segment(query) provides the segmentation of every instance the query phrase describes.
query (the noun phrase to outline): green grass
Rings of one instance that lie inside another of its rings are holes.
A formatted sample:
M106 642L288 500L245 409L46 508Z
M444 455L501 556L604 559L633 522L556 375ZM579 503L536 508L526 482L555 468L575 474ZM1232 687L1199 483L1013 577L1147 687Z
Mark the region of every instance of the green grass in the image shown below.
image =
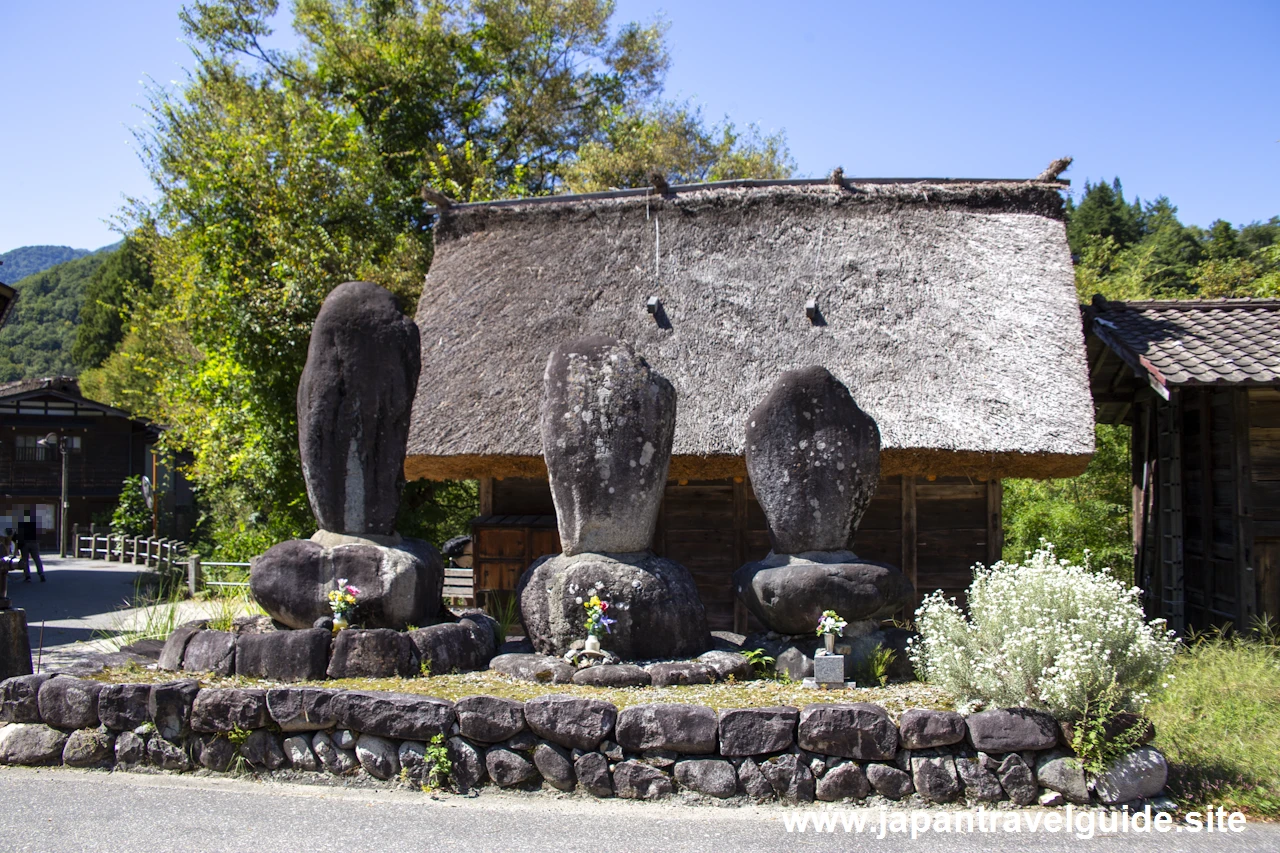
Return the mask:
M115 650L144 639L166 639L179 624L190 618L206 618L214 630L229 630L234 619L239 616L266 615L252 598L247 587L229 587L213 588L200 594L198 601L203 602L196 613L188 607L184 616L183 605L189 602L186 590L182 585L158 583L149 576L136 581L132 597L124 602L120 611L112 617L111 627L93 632L95 639L103 640Z
M364 679L346 679L279 686L312 686L338 689L387 691L416 694L451 700L477 695L489 695L522 701L552 693L604 699L621 708L646 703L683 703L704 705L718 709L790 705L800 707L812 703L837 702L873 702L884 707L895 716L905 709L914 707L952 709L954 702L943 690L920 683L891 684L883 688L854 689L842 691L821 691L771 679L673 687L607 688L567 684L543 684L513 679L490 671L410 678ZM107 682L164 682L188 675L167 672L136 670L108 670L94 677ZM261 687L271 683L247 678L200 676L201 687Z
M1259 817L1280 818L1280 643L1274 633L1264 632L1261 639L1226 638L1220 635L1201 638L1179 653L1171 670L1172 682L1147 711L1157 728L1156 744L1171 761L1170 791L1184 808L1201 808L1210 802Z

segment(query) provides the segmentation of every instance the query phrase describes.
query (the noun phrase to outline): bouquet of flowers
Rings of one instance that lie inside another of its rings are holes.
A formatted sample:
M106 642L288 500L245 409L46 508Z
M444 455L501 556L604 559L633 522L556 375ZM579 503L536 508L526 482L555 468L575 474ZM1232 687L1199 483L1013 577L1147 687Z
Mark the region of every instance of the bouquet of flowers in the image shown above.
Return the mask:
M345 617L356 608L358 602L357 598L360 594L360 589L348 584L348 579L338 579L338 588L329 592L328 597L330 607L336 617Z
M593 595L590 599L583 603L588 617L585 624L588 634L597 638L601 638L607 633L611 633L611 625L617 621L606 615L609 608L609 602L601 600L598 595Z
M843 636L843 631L847 624L835 611L831 610L824 611L816 629L816 634L819 636L830 635Z

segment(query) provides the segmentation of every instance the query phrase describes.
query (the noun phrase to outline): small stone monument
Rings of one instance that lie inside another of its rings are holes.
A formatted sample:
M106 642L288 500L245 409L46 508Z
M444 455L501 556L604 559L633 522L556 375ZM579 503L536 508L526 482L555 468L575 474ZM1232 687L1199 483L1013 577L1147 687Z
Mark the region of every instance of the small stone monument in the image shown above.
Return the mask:
M876 422L859 408L846 387L824 368L813 366L783 373L763 401L750 414L746 436L746 462L751 482L769 524L773 550L763 560L746 564L734 573L733 582L738 599L769 629L783 635L810 635L825 609L837 610L849 623L849 635L856 637L873 632L879 620L894 613L913 592L913 586L896 567L860 559L847 548L851 535L871 501L878 483L880 442Z
M840 654L829 654L820 649L814 657L814 682L817 687L828 689L842 689L846 686L845 673L845 656Z
M674 389L625 343L608 337L590 337L556 346L548 361L540 420L544 453L564 553L541 558L522 576L517 591L522 619L530 640L540 654L563 656L584 635L585 611L582 604L594 594L610 603L609 615L617 621L603 641L606 650L625 660L694 656L710 649L711 641L704 608L691 575L685 567L649 551L666 482L675 425L676 397Z
M393 530L400 499L411 406L420 370L419 334L416 325L399 311L390 292L367 282L349 282L336 287L325 300L314 324L297 396L299 447L309 501L320 529L308 540L293 540L277 544L252 562L250 578L252 595L274 620L293 628L308 628L331 613L327 596L341 578L359 589L359 620L365 627L403 629L407 624L428 625L435 622L442 605L443 565L438 551L426 541L403 538Z

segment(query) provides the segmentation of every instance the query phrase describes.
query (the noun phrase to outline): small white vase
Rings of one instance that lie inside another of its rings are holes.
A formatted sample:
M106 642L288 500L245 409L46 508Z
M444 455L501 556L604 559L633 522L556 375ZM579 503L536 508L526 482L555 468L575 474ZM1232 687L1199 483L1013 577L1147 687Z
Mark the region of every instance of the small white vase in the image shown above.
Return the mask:
M347 616L344 614L336 614L333 618L333 630L335 633L349 627L349 622Z
M588 635L583 646L585 651L598 653L601 650L600 639L594 635Z
M827 633L823 635L826 651L829 654L834 654L836 635L833 633Z

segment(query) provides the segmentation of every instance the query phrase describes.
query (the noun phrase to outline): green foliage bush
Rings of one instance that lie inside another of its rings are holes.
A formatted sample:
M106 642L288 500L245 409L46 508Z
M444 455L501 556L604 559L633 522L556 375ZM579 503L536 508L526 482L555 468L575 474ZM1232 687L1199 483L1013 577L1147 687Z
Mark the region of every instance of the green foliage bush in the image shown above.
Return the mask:
M1076 564L1083 564L1089 551L1089 564L1108 567L1117 578L1130 581L1133 576L1131 524L1130 455L1130 427L1098 424L1095 429L1095 454L1084 473L1077 478L1049 480L1011 479L1003 482L1004 561L1017 563L1037 549L1042 540L1059 543L1059 555Z
M153 512L147 506L143 495L140 476L135 475L127 478L123 481L120 499L112 515L110 525L113 534L124 536L148 536L152 533Z
M1102 711L1109 715L1123 711L1141 712L1162 680L1178 646L1162 620L1145 621L1137 590L1114 579L1109 573L1060 559L1047 542L1024 564L1000 562L990 567L976 566L968 595L968 615L939 592L926 597L915 615L920 636L911 644L910 657L921 679L946 688L964 705L999 707L1023 706L1045 710L1062 720L1088 719Z

